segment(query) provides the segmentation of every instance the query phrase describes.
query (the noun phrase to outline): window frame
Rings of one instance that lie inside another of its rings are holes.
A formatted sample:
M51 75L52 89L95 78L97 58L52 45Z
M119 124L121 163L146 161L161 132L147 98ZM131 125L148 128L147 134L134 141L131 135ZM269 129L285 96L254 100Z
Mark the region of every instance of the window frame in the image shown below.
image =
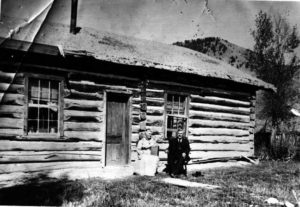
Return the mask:
M63 112L64 106L64 101L63 97L64 91L64 77L57 76L45 74L37 74L25 73L24 76L25 76L24 93L24 108L25 106L24 115L24 125L23 136L28 138L32 137L33 138L59 138L63 137L64 116L64 110ZM50 133L46 133L28 134L28 121L29 101L29 79L31 78L40 80L42 79L50 81L58 81L58 87L59 85L58 94L58 129L57 133L54 134Z
M186 125L185 134L183 134L187 137L188 136L189 120L189 112L190 94L182 92L166 91L165 90L164 97L165 102L164 107L164 137L167 138L168 126L167 128L168 120L168 116L178 117L185 118L186 118ZM171 115L167 114L167 109L168 95L186 96L185 97L185 115Z

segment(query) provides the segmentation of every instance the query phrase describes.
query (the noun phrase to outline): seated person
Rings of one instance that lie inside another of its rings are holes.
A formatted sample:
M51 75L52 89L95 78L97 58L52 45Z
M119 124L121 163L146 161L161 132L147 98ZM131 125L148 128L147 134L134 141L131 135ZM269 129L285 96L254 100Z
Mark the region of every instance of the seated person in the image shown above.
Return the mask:
M172 139L171 138L169 142L168 155L168 170L169 174L171 177L178 176L183 173L186 177L186 166L190 159L189 155L190 151L190 146L189 142L187 138L183 136L184 132L183 130L179 129L177 133L177 137Z
M159 158L155 155L151 155L151 148L156 147L157 145L156 141L151 137L152 133L149 129L145 132L140 132L139 137L140 138L137 145L138 160L136 162L135 169L135 173L141 175L145 175L154 176L156 172L158 164Z

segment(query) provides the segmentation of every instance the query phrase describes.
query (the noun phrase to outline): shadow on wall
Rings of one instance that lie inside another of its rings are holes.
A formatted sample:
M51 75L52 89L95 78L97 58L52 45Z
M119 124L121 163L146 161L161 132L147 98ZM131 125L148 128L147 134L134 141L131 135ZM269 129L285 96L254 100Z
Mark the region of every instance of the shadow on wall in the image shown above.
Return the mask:
M24 184L11 187L5 188L0 189L0 205L31 205L37 206L44 205L59 206L67 202L72 202L81 200L84 194L84 186L77 181L72 181L65 178L59 179L50 178L43 174L37 176L29 179L24 182Z

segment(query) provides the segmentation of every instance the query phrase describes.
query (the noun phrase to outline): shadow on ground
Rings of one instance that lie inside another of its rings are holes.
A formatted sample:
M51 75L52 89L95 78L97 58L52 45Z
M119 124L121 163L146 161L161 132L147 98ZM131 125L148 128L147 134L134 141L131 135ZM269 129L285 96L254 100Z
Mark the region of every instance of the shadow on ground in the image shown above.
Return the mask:
M76 181L72 181L65 178L61 179L56 179L50 178L44 175L40 175L38 176L24 181L24 184L0 189L0 205L35 205L33 206L47 205L56 206L61 205L65 202L72 201L72 202L80 200L84 194L84 186L80 183Z

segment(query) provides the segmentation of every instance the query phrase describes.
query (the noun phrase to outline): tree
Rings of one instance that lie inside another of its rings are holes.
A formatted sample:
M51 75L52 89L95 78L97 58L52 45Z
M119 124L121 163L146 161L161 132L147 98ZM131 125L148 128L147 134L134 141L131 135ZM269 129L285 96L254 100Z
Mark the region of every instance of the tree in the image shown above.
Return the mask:
M273 93L266 93L265 97L264 116L271 120L272 133L271 134L271 143L278 132L283 133L286 128L287 124L286 124L290 117L290 104L294 101L293 99L297 96L296 91L292 86L293 78L297 70L297 66L299 62L293 50L298 47L300 42L296 26L291 26L283 16L278 13L272 16L272 17L265 12L261 11L257 14L255 21L255 28L251 33L255 42L254 49L254 53L251 53L249 60L249 64L255 69L259 77L267 82L272 83L277 89L277 91Z

